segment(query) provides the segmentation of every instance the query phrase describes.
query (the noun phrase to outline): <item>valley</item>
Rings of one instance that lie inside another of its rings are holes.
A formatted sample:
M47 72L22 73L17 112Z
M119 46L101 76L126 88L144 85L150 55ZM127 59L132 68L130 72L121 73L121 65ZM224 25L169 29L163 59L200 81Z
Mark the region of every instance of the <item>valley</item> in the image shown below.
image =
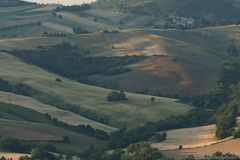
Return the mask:
M137 155L144 148L159 159L164 158L184 159L192 155L197 159L202 159L206 155L211 155L219 151L223 154L229 153L240 156L235 146L239 145L239 123L236 122L239 115L239 77L240 66L238 49L240 45L240 28L236 14L239 10L235 8L239 4L232 0L227 3L222 0L209 16L207 8L202 16L198 17L198 9L192 11L196 4L203 5L208 2L196 0L186 2L191 9L184 11L185 4L180 8L174 5L175 0L167 1L161 0L161 5L152 6L158 1L132 0L128 2L111 0L110 1L100 0L91 4L83 4L79 6L62 6L58 4L36 4L18 1L3 0L0 5L0 156L17 160L22 156L27 155L33 158L34 149L44 152L49 156L57 157L62 160L67 158L89 160L132 160L131 155ZM190 13L196 20L196 24L188 28L176 26L172 27L167 26L169 19L166 15L176 16ZM226 15L219 14L219 10L225 3ZM158 9L162 10L162 14L153 11ZM19 159L21 160L35 160L34 159ZM230 20L225 23L224 19ZM202 18L201 22L197 18Z

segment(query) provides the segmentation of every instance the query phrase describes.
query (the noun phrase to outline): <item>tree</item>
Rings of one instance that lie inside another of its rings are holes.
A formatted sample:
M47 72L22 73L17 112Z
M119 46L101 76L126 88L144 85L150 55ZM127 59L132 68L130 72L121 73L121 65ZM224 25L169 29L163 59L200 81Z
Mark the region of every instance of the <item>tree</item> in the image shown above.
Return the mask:
M63 16L62 15L58 15L59 20L60 19L63 19Z
M239 53L238 49L234 43L232 44L230 44L227 49L227 53L231 56L237 57L238 55L239 57Z
M151 148L150 144L146 142L137 142L139 143L131 144L122 155L120 160L156 160L164 157L163 156L157 149L155 149Z
M225 110L220 112L222 113L219 115L218 116L216 120L216 124L217 128L216 133L216 137L220 139L223 139L227 137L232 135L234 128L236 124L236 120L238 108L238 106L234 105L232 106L225 106Z
M151 102L155 102L155 97L151 97Z
M240 138L240 128L238 128L234 133L234 135L233 133L234 138Z
M40 160L57 160L57 158L52 154L40 147L36 147L38 148L34 148L31 152L31 158L35 160L35 159Z
M107 96L107 100L110 101L122 101L127 99L125 93L123 91L117 92L118 91L113 91Z
M63 81L59 78L56 78L55 81L57 82L61 82Z

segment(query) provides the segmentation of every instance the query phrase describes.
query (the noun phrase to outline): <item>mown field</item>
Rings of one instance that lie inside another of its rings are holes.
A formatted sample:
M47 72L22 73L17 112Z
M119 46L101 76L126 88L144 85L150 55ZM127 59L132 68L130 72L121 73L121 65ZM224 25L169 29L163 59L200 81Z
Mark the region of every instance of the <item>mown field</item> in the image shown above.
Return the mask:
M158 148L160 150L177 150L181 144L183 147L184 148L196 148L214 144L218 143L222 141L226 141L226 139L224 140L217 140L217 138L215 136L216 130L216 126L214 125L210 125L208 126L207 126L192 128L181 129L166 131L167 135L167 139L163 142L154 144L152 145L154 148Z
M167 137L165 141L158 143L154 143L153 142L152 147L159 149L165 156L179 160L186 158L191 155L194 155L196 159L204 158L205 155L211 155L214 153L219 152L217 151L224 153L231 153L236 155L240 155L239 151L236 146L238 146L240 143L239 139L233 139L233 137L228 137L224 139L220 140L216 138L216 125L209 125L207 126L198 127L190 128L186 128L166 131L167 135ZM237 122L237 126L239 126L240 124L239 118L238 116ZM179 149L179 146L182 146L183 149Z
M232 140L231 140L223 142L208 146L204 147L202 147L191 149L187 149L171 151L162 151L163 154L168 157L173 158L177 160L182 160L180 159L186 158L190 155L194 155L196 159L204 158L206 154L207 155L211 155L212 153L221 152L226 154L227 153L231 153L235 155L240 156L239 148L238 147L240 144L240 139L234 139Z
M17 138L21 140L26 140L34 142L34 141L39 142L44 142L48 141L52 144L59 150L65 152L71 152L80 153L86 150L90 145L94 145L97 147L102 147L106 144L105 143L104 141L98 140L92 137L77 133L56 127L48 124L36 123L26 122L22 121L10 120L2 119L1 117L0 121L1 127L0 136L10 137L13 138ZM71 144L64 143L58 142L50 142L53 141L58 141L62 140L63 136L67 136L71 139Z
M125 56L142 55L150 57L145 61L128 67L133 71L115 76L95 75L87 77L96 85L109 88L122 89L131 92L138 92L150 94L156 94L160 93L165 94L195 95L209 91L219 74L220 66L223 61L238 59L235 57L229 56L226 51L229 45L233 43L240 46L239 35L239 26L232 25L228 26L189 30L172 30L150 29L146 27L141 29L134 29L134 24L130 30L129 27L118 29L120 21L129 20L133 23L144 23L139 20L134 21L132 18L126 18L133 15L124 13L111 9L102 10L98 8L94 7L92 9L80 12L57 12L57 15L62 15L62 19L53 16L52 12L55 6L53 5L47 6L43 5L35 6L31 6L13 7L1 10L0 14L1 20L3 26L13 26L16 24L29 24L26 26L18 26L8 29L0 30L0 35L5 36L5 43L0 39L0 47L6 49L34 49L38 46L54 45L63 41L69 41L77 45L82 49L87 50L90 56ZM72 28L79 27L94 31L94 33L74 35ZM59 37L43 35L44 30L50 33L64 33L68 35ZM169 59L163 58L150 58L154 55L167 55ZM119 31L116 33L101 33L105 29ZM41 26L28 23L36 23L37 21L41 22ZM23 35L30 38L21 38L16 35Z
M79 35L69 35L65 37L42 37L20 38L5 39L5 41L0 41L0 47L6 49L35 49L39 46L45 46L52 45L66 41L71 42L77 45L83 50L87 50L89 56L127 56L139 55L149 57L144 61L142 61L128 67L132 69L130 72L113 76L107 75L93 75L88 77L96 85L109 88L117 88L132 92L144 92L151 94L161 93L166 94L195 95L201 93L207 92L212 86L219 74L221 63L225 61L234 60L238 60L238 57L229 56L227 53L228 46L233 43L237 46L240 46L239 36L239 26L228 26L224 27L219 27L200 29L189 31L169 30L165 31L159 30L125 30L118 33L94 33ZM155 58L151 56L156 55Z
M67 110L60 109L53 105L46 104L31 97L24 96L6 92L0 92L0 102L16 106L21 112L23 108L32 110L34 114L48 114L68 124L76 126L82 124L89 125L94 128L103 130L110 133L122 127L133 128L149 122L155 122L173 115L182 115L194 107L179 102L177 99L165 98L156 96L155 102L150 101L152 96L144 95L143 94L173 95L195 95L209 91L217 78L223 61L238 60L240 58L228 55L226 51L229 45L233 43L240 48L240 26L230 26L188 30L171 30L149 29L153 19L146 16L138 17L134 15L121 13L113 9L103 10L94 8L83 12L57 12L62 18L54 17L52 13L56 6L52 5L35 6L12 7L0 10L0 16L1 20L0 27L0 78L8 81L13 84L24 84L44 93L58 98L67 103L110 118L109 124L104 124ZM93 57L102 57L145 56L145 59L126 66L131 71L116 75L109 75L95 74L87 77L95 86L87 85L47 71L32 64L28 64L10 54L5 50L38 50L40 46L47 47L61 43L64 41L69 42L88 52L86 56ZM1 126L0 136L7 136L24 140L43 141L61 140L63 136L68 135L72 141L72 144L52 143L60 150L77 152L85 150L91 144L101 147L106 143L92 137L58 128L43 122L30 122L21 117L2 110L0 122ZM187 155L186 152L195 153L200 157L206 150L213 151L217 150L219 141L215 139L215 125L202 127L167 131L168 136L166 141L152 146L161 150L176 149L180 144L185 148L197 148L171 151L164 151L164 154L179 157L179 155ZM113 90L104 88L113 88L126 91L127 100L118 102L107 102L107 95ZM85 28L94 32L83 34L73 34L73 27ZM226 147L239 144L238 139L219 143L225 145L222 151L227 153ZM146 27L139 29L135 29L138 25ZM198 148L206 145L212 145L208 147ZM58 77L62 82L56 81ZM40 26L35 22L41 22ZM64 35L54 35L60 33ZM51 34L42 34L46 32Z
M75 104L88 109L111 116L112 120L111 125L118 127L125 126L132 127L146 123L148 121L157 121L164 118L168 117L170 115L186 113L191 107L177 102L173 99L157 97L155 103L150 102L150 96L139 95L127 93L128 100L126 101L113 103L106 100L106 97L110 91L106 89L81 84L68 79L62 78L63 82L60 83L55 81L56 77L60 77L59 76L47 72L37 67L30 65L24 63L18 59L8 54L1 52L0 56L1 58L1 72L0 76L5 79L13 83L23 83L28 85L32 87L45 93L49 93L58 97L62 99L71 104Z

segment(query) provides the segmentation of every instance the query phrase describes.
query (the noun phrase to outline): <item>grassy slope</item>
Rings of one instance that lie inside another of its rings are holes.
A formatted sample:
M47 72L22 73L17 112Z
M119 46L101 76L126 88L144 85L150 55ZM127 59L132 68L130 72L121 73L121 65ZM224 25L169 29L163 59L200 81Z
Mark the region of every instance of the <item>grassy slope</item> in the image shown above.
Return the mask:
M116 76L108 76L96 75L88 77L98 85L105 87L118 87L121 89L132 92L139 91L149 88L149 93L158 92L174 94L175 93L192 95L208 91L213 84L219 73L220 66L223 61L228 61L234 59L234 58L227 55L226 50L229 44L233 43L233 38L235 43L238 47L240 46L239 33L240 31L239 26L226 26L224 27L217 27L187 31L173 30L133 30L127 30L117 33L111 33L107 34L101 33L96 33L80 35L70 35L66 37L37 37L26 39L11 39L0 42L0 47L7 49L18 49L35 48L39 45L49 45L58 43L62 41L70 41L78 45L79 47L90 51L90 56L113 56L136 55L144 55L148 56L157 55L169 55L170 59L164 60L167 58L158 58L157 63L154 57L134 65L130 66L134 71ZM176 63L171 61L175 56L179 62ZM187 82L191 82L184 87L180 84ZM115 48L112 49L113 44ZM186 81L186 76L188 80Z
M43 104L32 98L14 94L5 92L0 92L0 101L6 103L8 103L21 106L34 110L43 114L47 113L53 117L66 123L77 126L81 124L88 125L90 125L95 128L103 130L109 132L111 132L115 130L114 128L96 122L71 112L65 111L52 106Z
M208 125L210 126L197 127L193 128L181 129L167 131L167 138L164 142L156 143L152 145L154 148L158 148L160 150L173 150L178 149L179 145L181 145L185 148L193 148L202 147L208 145L210 145L221 142L222 141L226 141L226 139L221 141L216 139L215 135L216 127L215 125Z
M106 97L110 90L90 86L81 84L64 78L62 83L56 82L55 78L59 76L47 72L34 66L28 65L13 57L7 54L0 52L1 61L0 65L1 71L0 76L12 82L17 83L21 82L29 85L39 90L55 95L69 103L76 104L86 108L92 109L94 111L106 114L112 116L112 125L116 127L121 127L126 125L130 127L136 126L147 122L148 121L156 121L163 118L173 114L179 114L184 113L192 107L182 104L178 103L173 99L161 98L159 97L153 105L150 101L150 96L139 95L135 94L127 94L129 100L124 102L114 103L107 102Z
M104 145L104 142L91 137L80 134L56 127L52 126L53 125L34 123L17 121L13 120L0 119L1 129L0 134L1 136L5 136L15 138L26 140L61 140L63 136L69 136L72 142L71 144L64 144L60 143L54 144L59 149L65 152L66 151L80 152L83 151L89 147L89 145L93 144L97 146L101 146Z
M194 155L198 159L202 158L206 155L211 155L216 152L219 151L225 153L230 153L238 155L240 155L239 149L235 149L240 143L239 139L233 139L233 136L229 137L222 140L218 140L215 136L216 130L216 126L214 125L210 125L206 126L198 127L182 129L178 129L166 131L167 135L167 139L163 142L157 143L152 144L153 147L159 149L165 156L179 160L187 157L190 155ZM179 150L179 145L183 145L183 150ZM240 124L239 117L237 121L238 127Z
M220 152L225 153L223 154L230 153L239 156L240 156L239 148L238 147L240 144L240 139L234 139L232 140L231 140L223 142L208 146L204 147L197 148L191 149L187 149L171 151L164 151L162 152L166 157L173 158L176 160L181 160L191 155L194 155L196 159L200 159L205 157L205 155L212 155L213 153Z
M5 43L0 41L0 46L9 49L18 48L22 49L31 48L41 45L46 45L59 43L63 40L75 42L81 48L89 50L91 56L113 56L136 55L166 55L175 56L179 59L178 68L184 68L180 71L175 70L176 65L170 61L166 64L169 68L166 75L161 72L157 74L159 65L152 65L152 59L133 66L133 72L128 73L114 77L108 76L95 75L89 78L98 85L105 87L117 87L132 92L144 90L148 88L150 93L160 92L166 94L186 94L190 95L205 92L211 87L219 72L219 67L222 61L231 59L225 53L227 46L231 43L231 39L238 36L238 27L232 26L224 28L211 28L189 31L167 30L169 31L155 30L126 30L122 32L114 34L109 34L97 33L81 35L70 35L67 37L41 37L26 39L17 39L5 40ZM68 33L72 33L71 27L84 26L92 30L102 30L105 28L113 29L117 22L127 15L112 9L102 11L94 8L83 13L74 13L62 12L57 14L63 14L63 19L54 18L50 12L55 6L24 6L18 8L14 7L0 11L0 17L3 17L1 21L3 25L14 25L11 23L26 23L26 19L30 22L42 21L43 26L36 26L18 27L18 29L12 29L5 31L0 31L0 35L5 35L21 34L27 36L37 36L41 35L43 31L56 32L60 31ZM182 87L183 80L183 75L187 75L192 82L187 86ZM94 18L98 18L98 22L94 22ZM112 13L111 17L106 13ZM116 49L111 49L113 45ZM237 44L240 44L237 39Z

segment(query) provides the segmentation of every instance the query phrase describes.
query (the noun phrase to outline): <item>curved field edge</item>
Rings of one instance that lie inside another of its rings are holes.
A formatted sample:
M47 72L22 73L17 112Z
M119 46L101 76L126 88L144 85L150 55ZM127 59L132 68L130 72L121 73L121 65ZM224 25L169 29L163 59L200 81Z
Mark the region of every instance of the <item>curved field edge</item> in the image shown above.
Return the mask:
M232 137L227 138L222 140L218 140L215 136L216 130L216 126L214 125L209 125L207 126L197 127L191 128L179 129L166 131L167 135L167 139L165 141L158 143L156 143L152 144L152 147L156 148L162 151L167 150L176 150L178 149L180 145L184 148L195 148L202 147L215 144L221 142L226 141L232 138Z
M12 153L0 152L0 157L4 157L8 159L17 160L21 157L29 154L14 153Z
M77 133L64 129L53 126L49 124L34 123L21 121L9 120L4 119L0 118L0 126L1 124L0 136L15 138L22 140L33 141L48 141L51 143L51 141L61 141L63 137L63 136L67 136L71 139L71 144L59 143L52 143L55 146L61 150L66 151L71 151L71 150L77 153L78 153L85 150L91 145L101 147L105 145L105 142L92 137ZM71 145L76 147L74 148L72 150Z
M82 84L62 77L45 71L35 66L23 63L21 60L6 53L0 51L0 77L9 81L12 83L22 83L30 86L33 88L45 93L51 94L60 98L67 102L67 103L77 105L112 117L112 121L111 125L117 127L133 127L144 124L149 121L157 121L165 118L171 115L177 115L185 113L193 107L184 104L178 103L177 100L159 97L156 97L156 102L152 103L150 100L151 96L139 95L137 94L127 93L128 100L126 101L113 103L106 100L106 96L110 93L111 90L91 86ZM61 83L54 81L58 77L62 79Z
M190 149L177 150L167 151L161 151L166 157L173 158L176 160L182 160L180 159L186 158L190 155L194 155L196 159L204 158L205 155L210 155L219 151L225 154L227 153L231 153L235 155L240 156L240 152L239 147L240 143L240 139L233 139L231 140L222 142L215 144L209 146L196 148Z
M18 105L26 108L31 109L43 114L47 113L53 117L70 125L78 126L79 125L89 125L97 129L103 130L107 132L112 132L116 130L115 128L105 125L101 123L96 122L81 116L75 113L59 109L53 106L48 105L40 103L40 102L32 98L15 94L6 92L1 92L0 90L0 101L6 103L12 104L14 105Z

